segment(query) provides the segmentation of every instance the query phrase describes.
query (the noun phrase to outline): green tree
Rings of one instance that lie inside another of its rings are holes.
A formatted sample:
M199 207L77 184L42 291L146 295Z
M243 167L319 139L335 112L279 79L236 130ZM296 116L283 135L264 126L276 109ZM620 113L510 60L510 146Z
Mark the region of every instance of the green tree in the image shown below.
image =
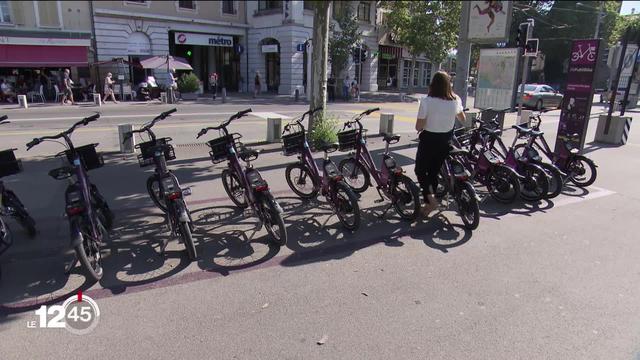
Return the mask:
M330 23L330 30L332 34L329 40L328 50L329 56L329 61L332 67L332 74L337 77L347 65L355 45L361 42L362 31L359 30L359 26L356 18L353 14L349 6L345 6L343 11L335 18L336 22ZM336 28L336 23L339 27L339 29Z
M458 35L461 9L461 2L457 1L383 1L382 6L389 11L385 13L386 25L397 43L406 48L412 57L409 86L409 92L413 91L413 80L416 58L423 53L431 62L440 63L445 59L449 50L455 47Z

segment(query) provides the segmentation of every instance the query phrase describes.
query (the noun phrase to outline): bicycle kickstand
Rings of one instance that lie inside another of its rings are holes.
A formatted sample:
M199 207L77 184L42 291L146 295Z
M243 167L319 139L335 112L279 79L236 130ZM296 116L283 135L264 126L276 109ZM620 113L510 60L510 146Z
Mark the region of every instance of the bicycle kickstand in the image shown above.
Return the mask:
M382 212L380 215L376 215L381 219L385 219L384 218L393 205L393 203L390 203ZM377 189L379 197L381 198L377 200L375 200L375 203L380 203L384 201L386 201L385 200L379 187Z

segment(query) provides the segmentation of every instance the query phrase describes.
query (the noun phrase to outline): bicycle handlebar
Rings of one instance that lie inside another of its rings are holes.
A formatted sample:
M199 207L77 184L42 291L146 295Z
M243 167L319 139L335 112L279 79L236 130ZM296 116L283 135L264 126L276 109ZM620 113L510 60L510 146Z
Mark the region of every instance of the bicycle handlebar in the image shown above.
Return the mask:
M168 117L178 109L174 108L160 114L151 121L139 129L124 133L123 138L123 144L132 137L134 133L148 132L152 139L155 140L155 134L151 130L155 123Z
M351 128L352 124L356 123L359 125L359 129L362 131L363 127L360 121L363 117L369 115L374 112L378 111L381 109L379 107L373 108L368 109L357 115L351 120L344 123L343 130L347 128L347 127Z
M302 131L304 132L305 128L302 122L307 115L311 115L318 111L323 110L323 107L316 107L318 108L308 110L308 111L302 114L300 118L296 119L295 119L291 122L285 125L285 126L282 133L284 134L286 132L290 130L291 126L292 125L296 125L300 126Z
M101 117L100 113L96 113L77 122L68 129L56 135L52 136L46 136L38 138L34 138L33 140L26 144L28 151L33 147L41 143L45 140L53 140L61 138L65 138L65 141L71 146L70 142L67 136L71 134L75 129L81 125L84 126L88 125L88 124L97 120Z
M210 130L217 130L226 129L226 128L233 120L241 118L245 116L253 110L249 108L244 110L240 111L233 115L227 120L221 124L217 126L209 127L204 128L199 131L196 138L199 138L204 135Z

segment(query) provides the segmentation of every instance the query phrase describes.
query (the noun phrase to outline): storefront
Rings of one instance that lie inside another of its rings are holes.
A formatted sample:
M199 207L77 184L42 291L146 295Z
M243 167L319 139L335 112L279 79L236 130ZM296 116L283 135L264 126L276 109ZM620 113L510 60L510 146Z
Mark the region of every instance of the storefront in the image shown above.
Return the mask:
M46 99L56 99L56 85L59 89L63 69L69 68L71 72L71 77L77 86L85 87L91 82L88 64L88 49L91 41L87 38L45 38L10 36L1 36L0 41L0 78L9 83L17 94L24 94L34 91L40 93L40 86Z
M378 52L378 89L398 89L398 76L399 60L402 55L402 48L393 46L380 45Z
M193 71L203 83L204 90L211 91L210 86L207 80L211 74L215 72L219 75L218 87L224 87L229 91L239 91L241 73L240 68L241 56L244 51L244 47L240 42L240 37L236 36L219 34L209 34L175 31L169 31L169 46L171 55L181 57L187 60L193 68Z

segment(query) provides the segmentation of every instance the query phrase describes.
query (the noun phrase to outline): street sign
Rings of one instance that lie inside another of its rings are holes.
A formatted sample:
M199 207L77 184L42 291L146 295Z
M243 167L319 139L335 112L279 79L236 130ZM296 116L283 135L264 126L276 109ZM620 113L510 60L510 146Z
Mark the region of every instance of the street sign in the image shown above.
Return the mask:
M537 57L538 53L538 49L539 39L535 38L529 38L531 39L527 39L525 47L524 56L533 57Z
M244 51L244 46L241 44L236 44L235 49L235 50L238 55L242 55Z
M297 44L296 49L297 52L304 52L305 50L305 44L303 43L299 44Z

